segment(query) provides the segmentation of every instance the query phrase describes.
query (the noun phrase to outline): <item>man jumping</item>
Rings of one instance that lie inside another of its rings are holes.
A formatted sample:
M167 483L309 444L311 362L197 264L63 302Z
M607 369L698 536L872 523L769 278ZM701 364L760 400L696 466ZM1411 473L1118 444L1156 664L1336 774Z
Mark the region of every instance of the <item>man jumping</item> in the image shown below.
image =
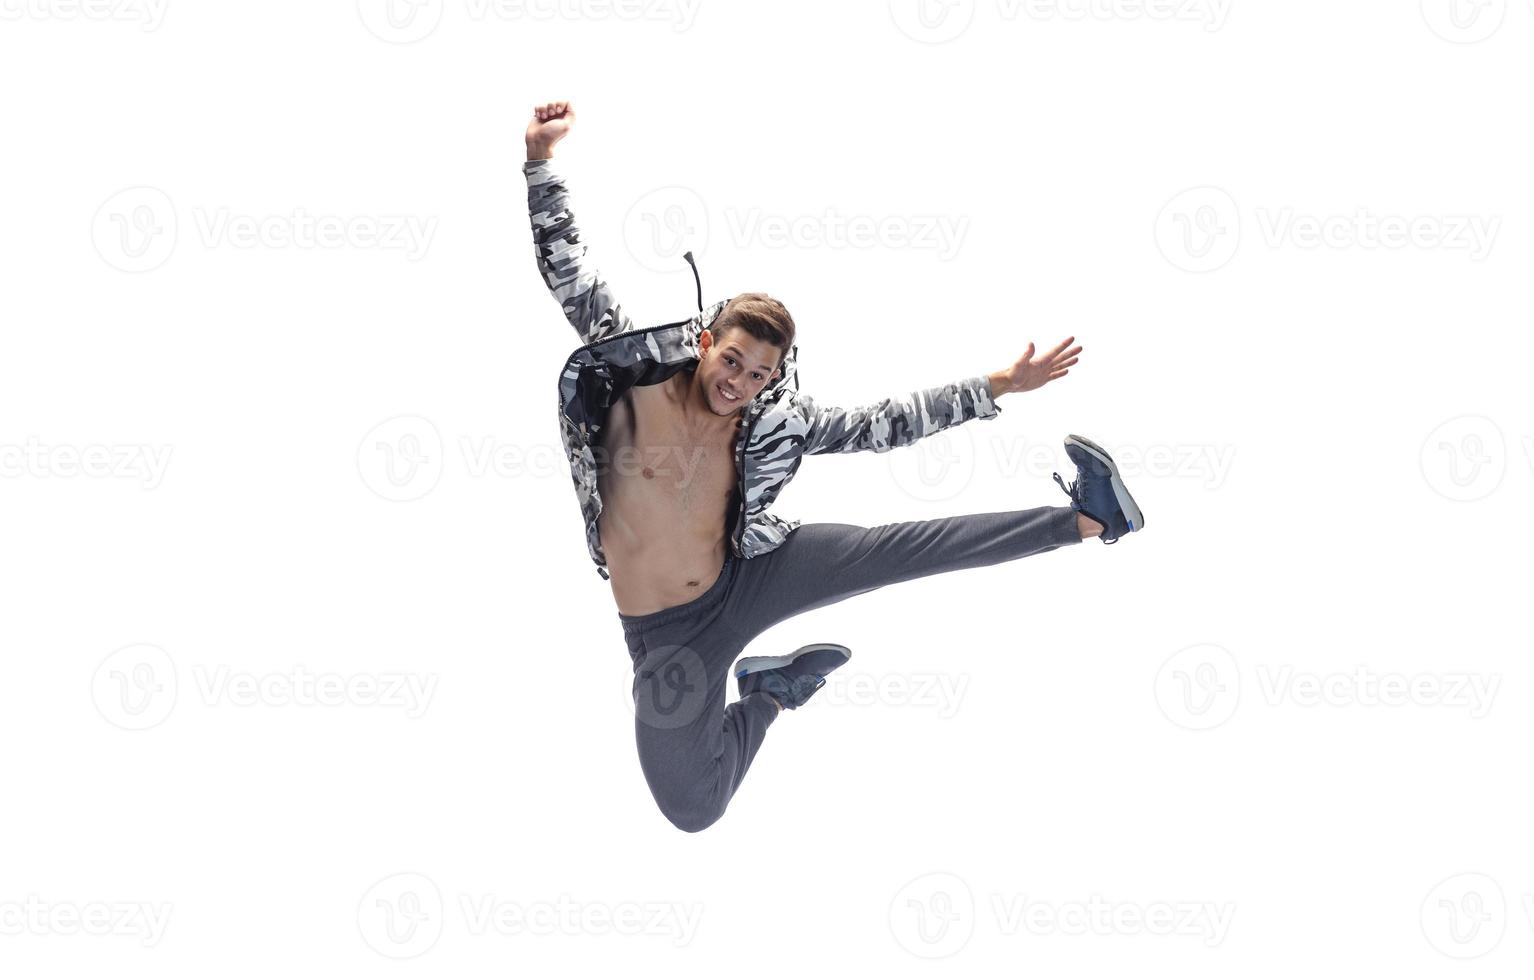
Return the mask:
M1075 434L1064 441L1078 476L1069 485L1055 473L1071 504L865 527L838 523L802 524L768 512L806 455L892 450L971 419L995 419L1003 394L1033 390L1066 375L1082 350L1070 337L1037 357L1033 343L1013 366L849 410L821 404L797 390L795 323L781 303L762 293L744 293L704 308L698 279L698 315L684 321L637 329L587 256L564 180L553 167L552 150L574 125L569 101L537 106L526 131L528 203L539 272L583 343L565 362L559 385L561 435L585 522L588 552L612 591L632 662L638 755L647 783L662 813L681 831L700 832L721 818L779 712L802 705L851 654L844 645L818 642L778 657L746 657L734 666L740 699L723 704L732 661L757 634L793 616L889 585L953 570L993 565L1097 537L1109 544L1145 526L1107 451Z

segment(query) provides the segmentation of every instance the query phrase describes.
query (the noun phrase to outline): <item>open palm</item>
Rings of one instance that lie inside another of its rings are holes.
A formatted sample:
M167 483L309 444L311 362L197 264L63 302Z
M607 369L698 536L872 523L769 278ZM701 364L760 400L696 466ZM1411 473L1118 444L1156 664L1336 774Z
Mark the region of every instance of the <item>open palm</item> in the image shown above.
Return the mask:
M1027 391L1036 389L1051 381L1066 375L1070 367L1079 361L1078 356L1083 348L1079 345L1073 348L1068 347L1075 339L1072 335L1046 353L1035 356L1035 344L1030 342L1022 357L1008 370L1009 388L1014 391Z

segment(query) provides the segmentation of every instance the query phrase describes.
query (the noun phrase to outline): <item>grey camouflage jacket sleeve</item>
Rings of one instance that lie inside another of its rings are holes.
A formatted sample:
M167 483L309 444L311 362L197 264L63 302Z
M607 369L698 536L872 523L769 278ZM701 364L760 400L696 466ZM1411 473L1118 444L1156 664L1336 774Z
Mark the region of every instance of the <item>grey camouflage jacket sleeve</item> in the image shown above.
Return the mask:
M978 375L955 382L885 399L871 405L850 409L818 405L812 397L800 395L795 398L795 407L809 423L804 450L805 454L840 453L863 451L881 452L908 445L948 427L978 418L995 418L1002 410L992 398L987 375Z
M587 247L575 222L565 181L553 166L553 160L524 161L523 168L527 183L529 213L539 273L584 343L592 343L634 327L615 299L608 285L587 258Z

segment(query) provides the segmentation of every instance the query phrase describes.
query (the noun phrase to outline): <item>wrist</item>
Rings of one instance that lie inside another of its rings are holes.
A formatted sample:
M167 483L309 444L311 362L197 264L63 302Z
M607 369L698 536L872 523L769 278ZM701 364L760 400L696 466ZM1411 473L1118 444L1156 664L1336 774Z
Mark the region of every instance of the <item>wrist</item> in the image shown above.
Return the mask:
M1009 383L1007 373L1002 370L988 374L991 396L994 399L1012 391Z
M527 160L532 161L537 160L552 159L553 144L530 140L526 142Z

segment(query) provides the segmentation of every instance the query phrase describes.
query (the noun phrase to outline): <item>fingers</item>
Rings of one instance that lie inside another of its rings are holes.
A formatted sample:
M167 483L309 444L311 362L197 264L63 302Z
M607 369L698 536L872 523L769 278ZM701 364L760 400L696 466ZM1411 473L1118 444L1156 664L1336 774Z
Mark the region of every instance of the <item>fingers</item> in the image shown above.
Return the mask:
M1074 335L1067 338L1050 351L1046 357L1051 360L1060 355L1065 348L1075 340Z
M563 118L568 115L574 116L569 101L547 102L541 106L535 106L534 110L536 118L540 121L547 121L551 119Z
M1052 381L1065 376L1069 373L1068 369L1063 369L1050 374L1048 380Z
M1021 361L1026 362L1031 361L1035 352L1035 345L1031 340L1026 350L1022 356Z

